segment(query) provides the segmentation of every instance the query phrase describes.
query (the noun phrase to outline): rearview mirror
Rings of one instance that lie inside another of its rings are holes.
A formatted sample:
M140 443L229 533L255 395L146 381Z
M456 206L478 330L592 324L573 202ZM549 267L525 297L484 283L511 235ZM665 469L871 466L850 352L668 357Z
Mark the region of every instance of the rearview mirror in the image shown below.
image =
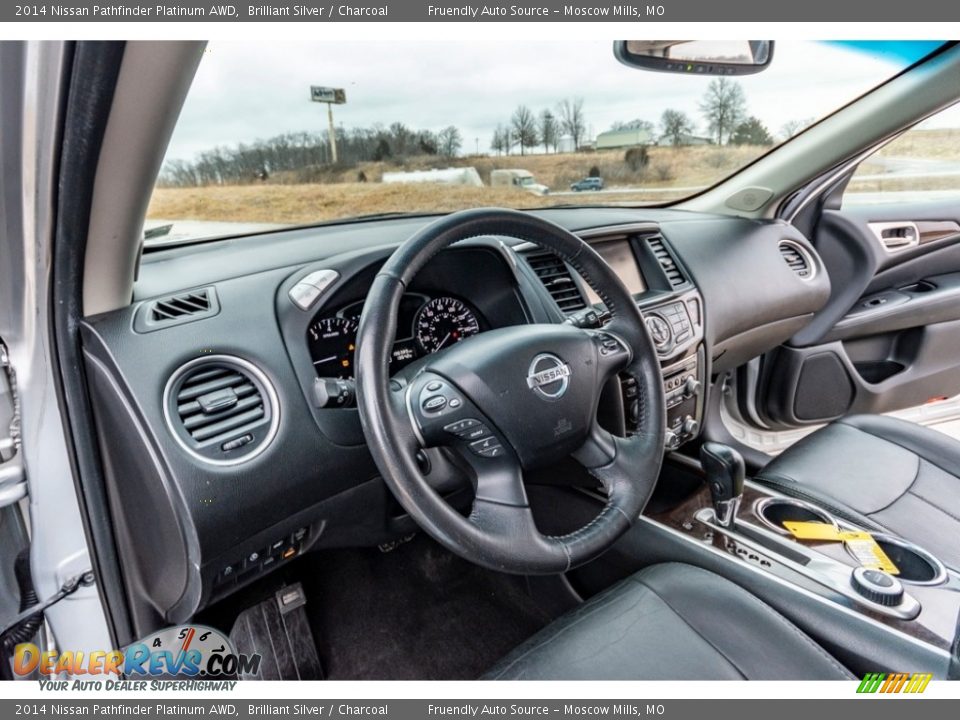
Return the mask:
M646 70L702 75L745 75L759 72L769 67L773 54L773 41L694 41L672 40L655 41L641 40L623 40L614 42L614 53L618 60L628 66Z

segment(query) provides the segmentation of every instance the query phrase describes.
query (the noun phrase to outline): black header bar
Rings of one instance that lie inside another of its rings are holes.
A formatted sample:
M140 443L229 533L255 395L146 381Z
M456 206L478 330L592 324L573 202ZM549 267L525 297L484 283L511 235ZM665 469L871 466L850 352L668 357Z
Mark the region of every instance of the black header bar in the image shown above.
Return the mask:
M630 22L638 23L677 22L924 22L960 22L960 3L941 0L912 0L908 3L897 0L810 0L800 3L765 0L653 0L649 2L627 2L536 0L503 4L412 0L370 0L366 2L256 0L252 3L220 2L213 0L171 0L154 4L145 0L65 0L58 2L27 2L3 3L0 7L0 22L296 22L334 23L343 22ZM896 36L898 30L894 27L889 35Z

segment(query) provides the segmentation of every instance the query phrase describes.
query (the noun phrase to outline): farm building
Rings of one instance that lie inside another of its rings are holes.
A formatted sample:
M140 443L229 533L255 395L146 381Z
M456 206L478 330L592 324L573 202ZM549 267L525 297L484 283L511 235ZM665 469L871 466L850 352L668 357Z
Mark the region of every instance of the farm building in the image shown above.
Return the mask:
M649 145L654 143L654 138L649 130L642 128L629 128L620 130L612 130L600 133L596 137L595 145L597 150L624 148L645 145Z

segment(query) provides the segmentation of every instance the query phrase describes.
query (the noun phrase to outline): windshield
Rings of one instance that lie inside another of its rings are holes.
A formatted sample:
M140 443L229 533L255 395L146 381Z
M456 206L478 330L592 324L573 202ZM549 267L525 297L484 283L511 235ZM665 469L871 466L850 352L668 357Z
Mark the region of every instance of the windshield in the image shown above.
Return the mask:
M868 42L846 43L778 42L769 69L756 75L720 78L637 71L616 61L609 42L555 43L531 41L521 45L501 43L211 43L199 67L170 144L144 226L148 246L387 213L439 213L481 206L533 208L567 205L638 206L674 202L708 188L928 53L937 44Z

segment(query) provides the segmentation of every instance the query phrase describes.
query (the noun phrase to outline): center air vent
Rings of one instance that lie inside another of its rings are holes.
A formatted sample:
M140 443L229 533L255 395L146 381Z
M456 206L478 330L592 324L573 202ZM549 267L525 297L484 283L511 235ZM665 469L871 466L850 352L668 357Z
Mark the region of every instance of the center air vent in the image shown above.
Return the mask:
M526 260L563 312L570 313L585 308L586 304L579 288L565 262L557 255L548 251L531 251L523 254Z
M655 257L665 274L671 287L679 287L685 285L687 281L685 276L670 253L665 244L662 237L658 236L654 236L648 240L648 244Z
M166 417L171 430L178 441L191 455L215 464L234 464L248 460L261 452L274 437L278 423L278 405L275 392L263 373L247 361L229 356L211 356L196 359L181 367L168 383L164 399Z
M782 240L779 244L779 250L785 262L796 275L804 280L809 280L813 278L815 270L815 266L811 257L807 250L797 243L790 240Z

